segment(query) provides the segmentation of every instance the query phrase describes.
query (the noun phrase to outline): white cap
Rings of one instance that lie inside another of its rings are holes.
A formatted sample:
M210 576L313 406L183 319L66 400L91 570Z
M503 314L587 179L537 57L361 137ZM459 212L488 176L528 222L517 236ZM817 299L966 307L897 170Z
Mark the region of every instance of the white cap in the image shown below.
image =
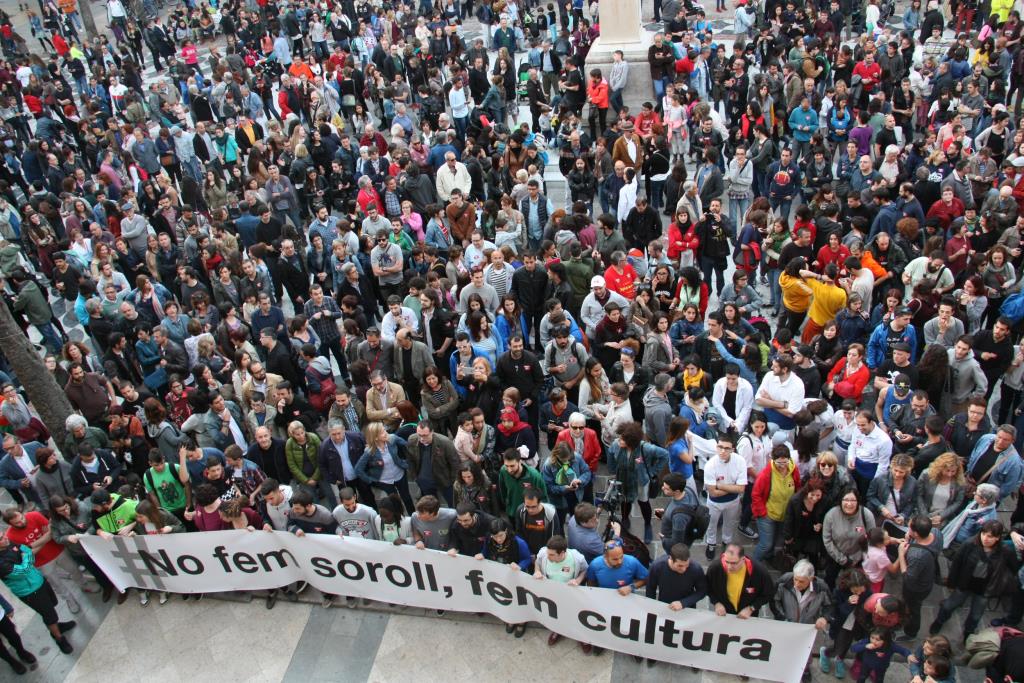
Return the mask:
M592 289L598 287L602 288L606 287L606 282L603 276L595 275L591 280L590 285Z

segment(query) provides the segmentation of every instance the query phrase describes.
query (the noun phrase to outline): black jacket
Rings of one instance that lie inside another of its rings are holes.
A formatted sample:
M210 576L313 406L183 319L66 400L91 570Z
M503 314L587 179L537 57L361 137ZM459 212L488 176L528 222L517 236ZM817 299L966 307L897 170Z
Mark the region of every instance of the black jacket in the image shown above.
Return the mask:
M96 473L89 472L82 464L80 456L76 456L71 466L71 479L77 495L79 499L84 499L91 495L94 483L102 483L104 478L109 476L112 482L108 489L116 490L119 477L122 471L122 466L116 459L111 451L104 449L95 449L95 453L100 466Z
M318 465L324 480L329 483L336 483L340 488L351 484L355 486L358 482L354 481L350 482L345 478L343 465L341 457L329 436L322 441L318 454ZM345 431L345 440L348 445L350 466L354 472L355 466L366 447L365 440L361 433L357 431Z
M519 390L521 397L535 400L543 387L544 379L544 373L536 356L531 352L524 350L518 360L513 358L510 352L506 352L499 357L496 364L496 373L504 387L514 387Z
M775 587L769 572L761 563L750 558L743 558L747 565L747 570L740 598L738 608L732 605L727 596L727 573L721 559L713 560L709 566L707 572L708 596L712 606L720 603L725 607L728 614L735 614L750 606L755 617L761 608L769 603L774 593Z

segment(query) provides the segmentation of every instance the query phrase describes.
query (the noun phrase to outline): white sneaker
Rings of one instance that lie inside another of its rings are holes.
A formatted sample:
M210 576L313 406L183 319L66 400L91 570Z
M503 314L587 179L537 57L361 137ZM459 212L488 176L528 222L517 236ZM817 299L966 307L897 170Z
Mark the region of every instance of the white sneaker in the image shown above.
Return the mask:
M140 605L144 606L148 605L150 599L148 591L140 591Z
M161 592L160 591L158 601L159 599L159 604L161 605L165 604L168 600L169 596L167 592Z
M80 604L76 601L69 601L68 604L69 609L72 614L76 614L80 613L81 609Z

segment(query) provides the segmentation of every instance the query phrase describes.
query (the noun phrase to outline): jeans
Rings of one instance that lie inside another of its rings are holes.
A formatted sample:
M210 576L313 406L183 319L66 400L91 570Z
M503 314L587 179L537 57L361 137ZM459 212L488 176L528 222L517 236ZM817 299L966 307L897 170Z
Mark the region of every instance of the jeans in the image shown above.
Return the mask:
M624 107L623 94L624 89L616 89L611 91L609 101L611 107L617 114Z
M954 612L964 604L969 602L969 611L963 629L964 638L974 632L981 620L986 608L986 599L984 595L969 593L958 589L953 591L941 604L935 620L936 624L943 624L952 616Z
M758 535L757 543L754 552L753 557L755 560L762 561L770 559L774 553L776 536L782 527L782 522L775 521L766 516L756 519Z
M468 127L468 116L463 118L454 117L452 118L458 138L463 140L465 139Z
M777 214L788 221L791 213L793 198L791 197L784 199L769 199L770 208Z
M782 298L781 287L779 283L779 278L782 271L778 268L768 268L766 276L769 282L770 292L770 305L777 316L780 312L782 307Z
M330 360L328 353L333 354L337 362L339 370L339 374L343 379L348 377L347 361L344 353L341 347L340 338L329 342L321 342L318 353Z
M904 587L902 596L905 603L908 615L904 627L904 631L907 635L912 637L916 636L920 628L921 610L924 601L930 593L930 589L925 591L918 591Z
M665 182L664 180L660 181L651 180L651 207L657 212L663 207L663 197Z
M718 264L713 260L702 256L699 260L704 282L707 283L710 292L711 288L712 275L714 272L717 292L720 295L725 285L724 271L726 267Z
M752 202L752 198L747 197L737 199L729 198L729 212L734 224L738 229L743 227L743 220Z
M420 497L431 495L437 497L442 496L450 508L455 506L453 486L439 487L433 483L428 485L425 481L422 485L417 481L420 491Z
M664 79L653 80L654 91L656 100L660 100L664 96L665 90L665 84Z
M44 323L46 324L36 326L41 335L46 346L52 351L59 352L63 344L61 339L51 322Z

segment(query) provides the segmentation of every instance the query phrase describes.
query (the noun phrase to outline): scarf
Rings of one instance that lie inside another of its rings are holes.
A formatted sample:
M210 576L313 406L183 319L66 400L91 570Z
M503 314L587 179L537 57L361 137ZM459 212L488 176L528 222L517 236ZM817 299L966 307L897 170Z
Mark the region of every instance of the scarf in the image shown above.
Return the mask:
M683 390L688 390L692 387L702 388L705 376L705 371L702 369L698 369L696 374L692 375L686 372L682 373L683 381ZM689 405L689 399L687 396L687 402Z
M520 431L529 427L529 425L521 421L518 411L512 408L507 408L502 411L497 429L505 436L508 437ZM512 426L507 428L504 423L507 419L513 422Z
M943 541L943 549L948 548L955 540L960 530L969 517L977 517L988 513L995 505L981 507L974 501L973 501L961 512L942 529Z

